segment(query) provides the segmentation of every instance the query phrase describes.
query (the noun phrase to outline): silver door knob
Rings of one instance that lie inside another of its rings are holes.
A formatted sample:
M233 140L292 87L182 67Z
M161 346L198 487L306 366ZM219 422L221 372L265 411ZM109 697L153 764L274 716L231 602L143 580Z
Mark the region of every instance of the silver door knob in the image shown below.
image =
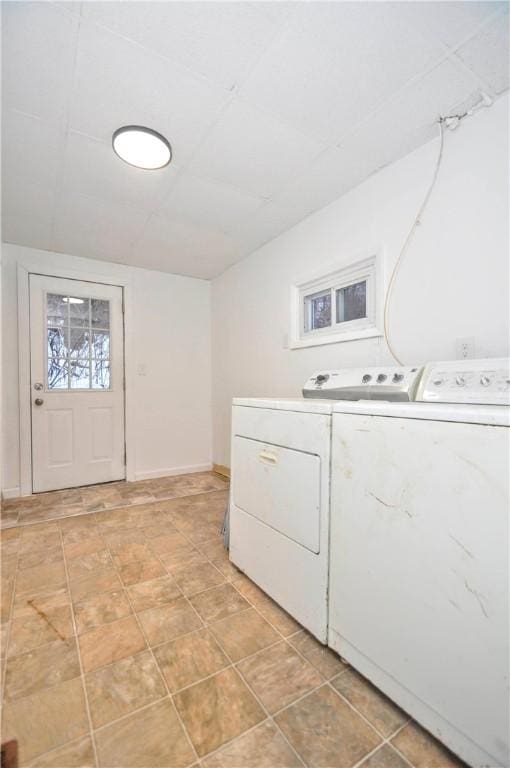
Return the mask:
M43 384L39 382L38 382L34 384L34 390L39 391L41 391L43 388Z
M44 402L42 398L36 398L34 402L36 406L41 406L43 403Z

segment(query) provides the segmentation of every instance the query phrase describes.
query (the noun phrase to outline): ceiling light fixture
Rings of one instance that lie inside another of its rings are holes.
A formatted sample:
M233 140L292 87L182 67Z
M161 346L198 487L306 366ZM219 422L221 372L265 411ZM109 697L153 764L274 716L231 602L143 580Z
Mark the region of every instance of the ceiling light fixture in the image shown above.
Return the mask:
M131 125L122 127L115 131L112 137L112 145L115 152L122 160L130 165L143 169L151 170L163 168L171 162L172 152L170 144L165 137L153 130L142 126Z

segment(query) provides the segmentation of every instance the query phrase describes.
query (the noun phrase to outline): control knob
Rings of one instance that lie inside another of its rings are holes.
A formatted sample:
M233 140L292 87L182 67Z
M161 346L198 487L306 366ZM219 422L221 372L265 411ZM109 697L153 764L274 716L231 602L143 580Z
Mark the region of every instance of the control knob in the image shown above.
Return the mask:
M444 379L440 377L434 378L432 382L434 386L439 386L443 384L444 383Z
M464 386L466 382L465 383L465 378L462 376L459 375L455 377L455 381L458 386Z
M382 383L387 380L387 375L383 373L380 373L377 377L377 381L378 383Z
M485 375L482 375L480 378L480 384L485 387L489 386L491 383L491 378Z
M367 383L371 381L372 377L370 374L365 374L364 376L363 374L362 381L363 383Z
M395 373L392 378L392 380L394 383L398 383L402 381L404 379L404 375L400 373Z

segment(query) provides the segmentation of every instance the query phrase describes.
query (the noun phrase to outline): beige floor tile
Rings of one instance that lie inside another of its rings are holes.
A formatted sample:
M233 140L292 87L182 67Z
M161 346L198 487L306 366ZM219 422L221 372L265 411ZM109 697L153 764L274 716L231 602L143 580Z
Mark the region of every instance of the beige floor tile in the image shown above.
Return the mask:
M390 746L387 744L382 746L362 763L359 768L409 768L409 764Z
M287 643L283 642L264 650L238 664L238 669L269 712L273 714L321 684L324 679L308 662L302 659Z
M33 617L38 612L47 612L56 608L61 607L70 606L71 602L70 595L66 586L56 590L36 590L16 597L14 601L13 612L13 618L19 618L25 616Z
M94 728L100 727L168 695L157 665L149 651L145 651L133 656L128 657L90 673L85 676L86 690Z
M229 584L223 584L191 597L190 601L205 622L212 622L217 621L244 610L248 609L251 605Z
M159 558L166 568L171 573L177 569L187 566L202 564L208 562L205 556L197 549L190 544L187 545L174 552L167 552L159 554Z
M117 530L113 529L109 530L106 527L102 534L107 545L113 552L123 546L139 543L143 544L145 542L145 538L141 530L135 527L124 530L119 529Z
M73 602L77 602L94 595L104 592L121 589L122 585L115 568L111 567L101 568L82 578L72 582L70 586Z
M174 698L177 707L198 754L203 756L245 731L264 719L264 712L234 669L229 668L176 694Z
M254 605L256 605L260 602L264 602L268 597L264 591L260 589L257 585L243 574L232 583L241 594Z
M265 600L258 601L256 606L258 611L263 615L265 619L269 622L282 634L287 637L297 632L302 628L300 624L270 598L267 597Z
M134 654L144 649L146 644L142 634L134 617L129 616L93 630L79 637L80 652L84 671L87 672Z
M14 576L10 576L9 578L2 577L0 588L0 619L2 623L10 619L14 596Z
M223 575L209 563L184 566L172 572L173 577L186 596L192 595L225 582Z
M15 701L7 702L4 706L2 740L14 738L19 741L20 754L25 763L40 755L87 734L88 730L88 722L81 679L76 678Z
M195 526L190 529L186 530L186 535L192 543L198 546L203 543L214 540L218 537L218 526L216 525L206 523L199 526Z
M63 562L63 550L61 545L45 550L37 550L29 552L20 556L18 566L20 570L25 570L36 566L49 565Z
M67 567L70 583L91 575L96 572L112 566L112 560L109 552L106 548L95 552L81 555L73 558L67 561Z
M23 654L9 658L6 667L5 694L8 699L16 699L35 693L40 690L74 678L80 676L80 669L75 638L64 641L58 640Z
M129 563L140 561L148 560L152 558L153 554L151 550L145 542L134 542L111 548L115 565L118 568Z
M17 554L20 547L20 538L15 538L17 539L5 540L2 539L0 548L2 560L6 558Z
M200 630L177 639L155 649L154 654L171 692L173 692L197 682L213 674L226 667L230 663L208 630Z
M262 649L277 641L280 637L275 630L252 608L246 611L228 617L211 625L211 630L227 654L233 661L237 661Z
M205 543L200 546L201 551L205 554L208 559L213 560L220 560L228 556L223 543L221 536L217 536L217 538L213 540L209 541Z
M403 728L391 742L416 768L461 768L465 765L445 747L416 723L412 722Z
M37 758L30 764L29 768L95 768L95 758L92 743L90 737L85 737L43 755Z
M145 610L163 605L180 596L180 591L174 580L169 575L164 577L146 581L128 587L127 591L132 605L135 612L140 612Z
M170 533L150 540L149 544L151 549L156 555L160 555L167 552L168 554L177 552L179 549L186 548L189 544L184 536L178 532L174 533Z
M72 636L73 630L70 606L66 605L54 608L42 608L34 601L32 610L32 614L20 616L12 621L8 650L8 656L18 655L48 643L58 640L66 640Z
M333 687L370 721L373 726L386 738L392 734L408 720L408 716L381 692L360 675L352 669L349 669L338 677L332 680Z
M165 523L164 521L158 522L152 522L152 524L143 527L143 532L145 536L149 539L158 538L162 536L167 535L178 533L177 529L174 526L168 519Z
M95 628L122 618L128 615L132 612L127 598L123 590L115 590L115 591L100 593L87 598L79 602L74 605L74 611L77 630L78 634L83 634Z
M302 762L293 751L277 729L271 722L266 721L248 733L241 736L228 745L222 748L213 756L205 759L202 764L203 768L245 768L297 768L302 766Z
M55 547L61 545L61 540L60 533L55 525L55 531L51 530L32 532L29 528L24 530L30 531L30 535L23 535L21 541L20 554L25 554L32 552L51 549ZM40 526L36 526L33 528L40 528Z
M1 576L2 580L12 580L16 572L18 564L18 556L14 555L4 556L2 553L1 566Z
M141 612L138 616L151 647L174 639L179 636L200 628L202 623L191 606L185 598L179 597L161 606Z
M96 735L96 741L101 768L184 768L192 763L194 755L170 700L166 699L100 730Z
M127 563L119 567L119 572L122 582L127 586L154 579L165 575L166 571L160 561L152 556L146 560Z
M65 554L68 561L72 559L97 552L105 549L105 540L100 536L96 535L76 542L64 544Z
M291 706L276 716L275 720L293 746L308 765L312 765L316 768L350 768L376 747L382 740L330 687L324 686Z
M16 583L16 593L21 594L30 591L48 589L57 589L66 585L67 581L63 562L58 562L47 565L41 565L28 568L18 573Z
M329 679L347 669L348 665L343 662L332 650L320 643L306 631L303 631L289 638L289 641L312 665L316 667L325 678Z
M241 572L227 558L223 558L219 560L212 560L213 564L223 575L227 581L233 581L239 578Z

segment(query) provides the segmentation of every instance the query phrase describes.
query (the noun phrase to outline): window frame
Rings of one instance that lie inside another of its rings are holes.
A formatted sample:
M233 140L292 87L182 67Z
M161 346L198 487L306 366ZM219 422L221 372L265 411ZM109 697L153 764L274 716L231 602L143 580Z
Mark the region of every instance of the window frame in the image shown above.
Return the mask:
M382 290L381 261L379 254L376 253L339 268L327 270L316 276L294 284L291 293L291 328L289 348L294 349L326 344L335 343L382 336L381 298ZM344 321L337 321L337 291L360 282L366 282L366 317ZM307 303L311 304L310 299L329 292L331 293L331 325L321 328L307 330L307 314L309 310Z

